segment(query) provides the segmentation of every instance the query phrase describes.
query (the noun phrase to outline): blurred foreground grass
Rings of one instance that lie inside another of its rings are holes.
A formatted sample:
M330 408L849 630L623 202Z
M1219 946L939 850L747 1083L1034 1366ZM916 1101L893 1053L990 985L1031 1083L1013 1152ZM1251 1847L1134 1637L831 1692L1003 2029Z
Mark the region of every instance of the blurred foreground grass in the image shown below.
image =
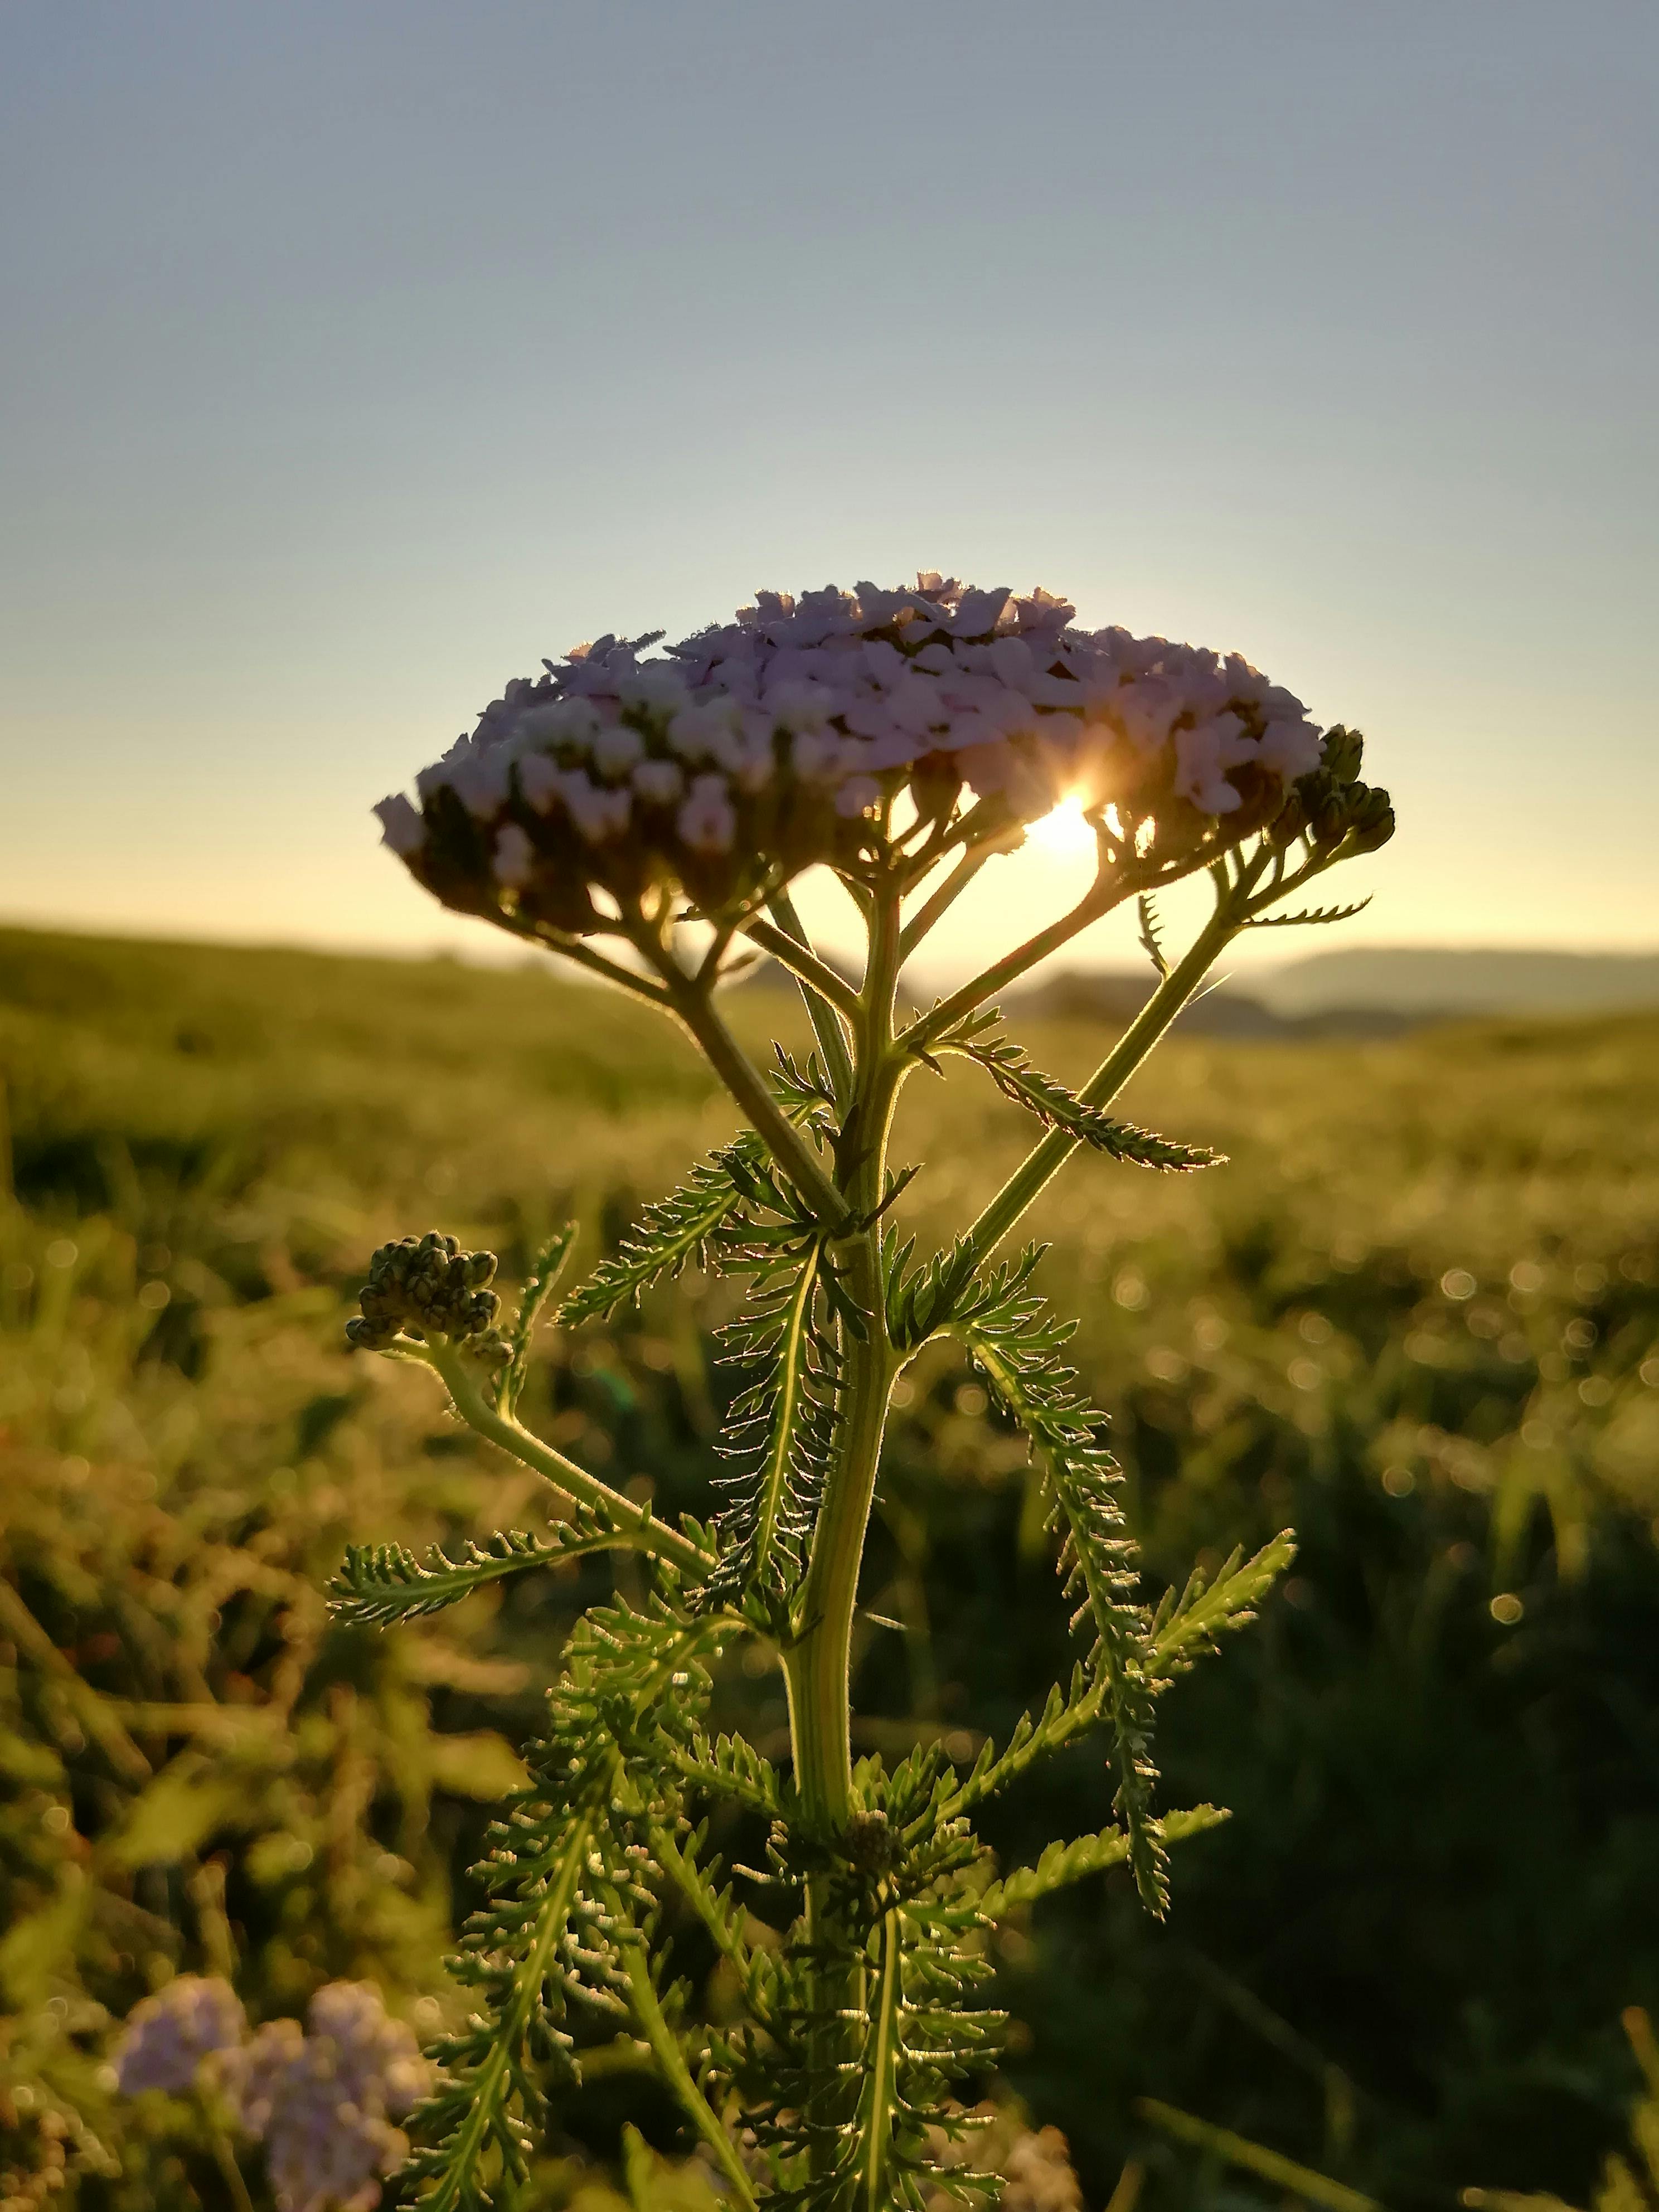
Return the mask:
M1167 1703L1165 1802L1218 1799L1235 1819L1179 1856L1172 1922L1154 1929L1109 1879L1051 1903L1003 1946L1015 2091L1070 2135L1091 2205L1137 2160L1158 2207L1261 2201L1135 2118L1147 2096L1201 2115L1398 2206L1450 2203L1463 2185L1586 2197L1635 2087L1620 2011L1659 2000L1659 1020L1465 1026L1369 1046L1168 1045L1127 1101L1134 1117L1229 1152L1228 1168L1183 1180L1080 1162L1033 1218L1055 1303L1084 1315L1078 1361L1114 1420L1153 1585L1289 1522L1304 1539L1297 1571L1258 1626ZM449 2005L439 1964L489 1802L509 1781L570 1616L614 1571L604 1564L386 1635L331 1626L319 1593L349 1538L434 1541L538 1520L537 1486L448 1425L424 1380L346 1353L340 1328L374 1244L432 1224L496 1247L510 1279L554 1222L580 1216L583 1265L732 1124L696 1060L646 1010L547 975L0 933L0 1043L11 1200L0 1201L0 2168L39 2163L61 2112L86 2205L219 2201L180 2112L118 2110L102 2082L108 2022L171 1971L228 1963L255 2014L298 2011L319 1980L368 1973L426 2031ZM1062 1615L1018 1444L983 1425L978 1386L943 1358L907 1377L864 1594L872 1614L858 1659L866 1748L999 1734L1066 1664ZM726 1292L691 1279L617 1330L547 1341L526 1412L575 1456L679 1508L706 1506L724 1375L709 1357ZM927 1164L908 1212L923 1242L945 1237L1019 1156L1031 1126L969 1071L911 1085L897 1153ZM668 2147L673 2120L625 2069L599 2069L552 2145L538 2202L562 2203L626 2119ZM1020 1853L1106 1820L1110 1784L1087 1746L1049 1767L993 1840ZM1030 1036L1039 1064L1077 1079L1101 1055L1098 1030L1051 1024ZM781 1697L738 1666L721 1693L762 1739L782 1733ZM757 1042L790 1001L754 988L733 1013Z

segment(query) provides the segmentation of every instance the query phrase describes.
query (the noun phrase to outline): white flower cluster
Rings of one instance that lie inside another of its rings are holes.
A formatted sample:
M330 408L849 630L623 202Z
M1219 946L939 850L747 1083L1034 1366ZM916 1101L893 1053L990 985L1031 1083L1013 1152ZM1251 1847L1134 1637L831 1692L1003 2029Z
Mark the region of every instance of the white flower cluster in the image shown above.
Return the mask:
M924 573L914 590L763 593L730 624L705 630L647 658L662 635L580 646L538 681L515 681L447 755L416 778L420 806L400 794L378 807L386 843L447 903L498 912L502 897L568 930L594 927L590 884L625 902L655 884L682 884L707 906L740 901L821 860L851 866L879 851L892 802L908 790L916 817L945 825L975 813L974 834L997 835L1074 793L1097 816L1115 806L1124 822L1176 813L1188 838L1238 835L1269 817L1291 782L1320 766L1322 738L1299 702L1240 659L1115 629L1076 631L1070 603L1039 590L1024 599Z
M235 2051L241 2045L247 2025L241 2003L228 1983L216 1978L180 1975L133 2008L114 2055L118 2088L127 2095L155 2089L177 2094L195 2087L204 2059Z
M387 2015L379 1992L368 1984L338 1981L319 1989L309 2003L306 2028L291 2018L276 2019L248 2037L243 2008L224 1980L182 1975L134 2008L115 2056L120 2090L216 2088L224 2093L240 2131L264 2143L268 2172L280 2212L368 2212L380 2201L380 2183L407 2155L407 2140L394 2124L425 2092L429 2075L411 2029Z
M280 2212L367 2212L380 2201L380 2178L392 2172L407 2154L407 2140L394 2124L423 2094L428 2075L411 2029L387 2016L379 1993L369 1984L340 1982L320 1988L308 2006L306 2033L290 2018L268 2022L225 2067L225 2080L241 2128L265 2145L268 2172Z

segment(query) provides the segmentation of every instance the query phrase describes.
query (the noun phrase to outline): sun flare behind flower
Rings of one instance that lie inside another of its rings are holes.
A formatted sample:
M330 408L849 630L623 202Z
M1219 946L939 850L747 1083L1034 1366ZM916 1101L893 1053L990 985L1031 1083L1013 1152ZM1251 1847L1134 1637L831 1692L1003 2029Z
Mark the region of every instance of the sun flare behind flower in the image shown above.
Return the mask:
M1094 854L1097 845L1096 831L1085 817L1078 794L1067 794L1049 813L1030 824L1028 833L1029 841L1044 852L1060 857Z

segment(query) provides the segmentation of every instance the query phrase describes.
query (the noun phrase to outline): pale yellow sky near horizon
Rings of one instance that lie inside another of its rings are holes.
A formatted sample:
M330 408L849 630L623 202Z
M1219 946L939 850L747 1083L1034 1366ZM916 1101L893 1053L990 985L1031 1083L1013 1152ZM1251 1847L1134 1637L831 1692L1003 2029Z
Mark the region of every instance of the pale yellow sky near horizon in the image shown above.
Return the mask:
M399 951L495 948L484 926L447 918L378 849L369 806L440 752L510 678L601 632L685 634L768 587L902 581L921 568L1073 597L1080 618L1237 651L1370 743L1365 773L1395 796L1396 842L1332 881L1376 904L1343 929L1247 939L1237 968L1358 944L1649 950L1659 943L1659 660L1652 653L1659 368L1659 11L1635 2L1455 9L1419 0L1367 10L1294 0L1145 9L1120 0L1057 0L1029 23L981 0L934 18L854 0L829 14L736 0L715 11L544 0L406 1L387 40L374 9L162 0L141 9L0 9L0 282L9 333L0 408L0 918L82 929ZM990 866L927 957L929 975L977 965L1060 907L1073 860L1043 846ZM1060 956L1108 965L1140 958L1121 915Z
M245 914L234 929L191 927L187 915L144 928L122 914L0 915L0 920L139 937L298 947L417 957L442 953L491 964L535 962L539 957L520 940L480 921L448 914L412 884L388 852L374 854L380 875L362 928L307 927L293 913ZM1093 872L1092 839L1072 810L1063 809L1034 829L1023 849L994 858L918 954L908 973L911 985L945 988L982 968L1071 906L1087 890ZM1252 932L1234 942L1218 967L1218 976L1261 975L1310 954L1353 944L1494 949L1650 952L1659 949L1659 930L1629 939L1572 943L1523 933L1510 939L1477 929L1468 936L1388 929L1357 934L1370 914L1341 926ZM1130 902L1070 942L1034 974L1078 969L1139 969L1146 965L1135 907ZM861 926L848 896L823 870L799 880L793 895L816 944L852 959L861 951ZM1304 903L1352 903L1387 882L1386 851L1334 872L1285 910ZM1201 876L1162 894L1158 907L1168 949L1177 951L1209 912L1208 881Z

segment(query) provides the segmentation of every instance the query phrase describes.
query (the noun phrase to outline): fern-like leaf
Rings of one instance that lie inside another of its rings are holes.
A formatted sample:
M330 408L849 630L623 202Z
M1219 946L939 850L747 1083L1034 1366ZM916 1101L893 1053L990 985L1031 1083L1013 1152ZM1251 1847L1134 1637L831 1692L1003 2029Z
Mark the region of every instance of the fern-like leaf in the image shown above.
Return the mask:
M436 2090L409 2122L419 2146L407 2170L423 2187L422 2212L482 2212L502 2197L497 2167L510 2185L522 2178L544 2115L548 2080L573 2076L573 2018L596 2013L615 2027L629 2021L631 1983L618 1945L654 1909L630 1807L672 1808L671 1750L683 1750L699 1723L710 1689L707 1665L732 1624L723 1616L694 1621L685 1616L671 1578L642 1611L619 1605L590 1611L571 1636L564 1674L549 1698L550 1734L526 1751L532 1781L489 1834L489 1856L477 1871L486 1885L486 1903L468 1922L451 1972L483 2000L475 2018L435 2051L443 2069Z
M1048 1128L1061 1130L1081 1143L1118 1160L1164 1171L1185 1172L1224 1163L1224 1157L1207 1148L1183 1145L1130 1123L1122 1122L1081 1100L1071 1089L1032 1066L1024 1048L989 1030L970 1035L965 1024L934 1044L935 1053L951 1052L983 1067L1006 1097L1033 1113Z
M765 1159L765 1146L757 1134L746 1133L697 1165L678 1189L646 1208L614 1257L602 1262L560 1307L556 1321L567 1328L593 1319L610 1320L654 1284L677 1279L689 1264L708 1265L714 1242L743 1205L747 1193L738 1177L742 1167L759 1167Z
M824 1138L832 1131L836 1103L833 1085L816 1052L810 1054L804 1069L781 1043L774 1043L775 1065L771 1076L772 1088L780 1103L817 1136Z
M676 1749L672 1755L676 1771L685 1785L721 1802L735 1805L774 1821L789 1818L794 1810L793 1786L783 1781L774 1766L743 1738L723 1734L713 1741L697 1729L684 1748Z
M1350 919L1363 912L1372 902L1369 896L1351 905L1304 909L1289 915L1255 917L1242 925L1246 928L1326 925Z
M1217 1648L1218 1636L1226 1631L1241 1629L1255 1618L1255 1607L1296 1556L1294 1533L1287 1528L1248 1560L1237 1547L1212 1578L1195 1567L1179 1597L1169 1592L1155 1613L1148 1633L1146 1662L1148 1675L1160 1687Z
M935 1252L925 1264L911 1269L914 1238L902 1244L890 1233L884 1239L882 1251L889 1339L900 1352L917 1349L947 1325L973 1281L975 1254L965 1238L958 1238L948 1250Z
M553 1291L570 1254L577 1231L577 1224L570 1221L554 1232L538 1254L524 1288L509 1344L509 1358L497 1386L498 1407L509 1419L514 1415L526 1375L531 1340L538 1321Z
M1137 900L1137 908L1139 924L1139 939L1161 980L1167 979L1170 973L1169 963L1163 948L1160 927L1155 902L1151 893L1142 893Z
M721 1483L734 1497L714 1523L722 1563L708 1589L716 1601L739 1590L786 1595L798 1577L830 1466L841 1360L821 1243L815 1238L803 1255L785 1251L755 1263L756 1286L747 1309L722 1331L720 1359L753 1372L728 1411L720 1449L735 1468Z
M1117 1784L1116 1808L1128 1838L1130 1863L1139 1893L1148 1910L1160 1917L1167 1907L1167 1856L1152 1814L1152 1692L1146 1674L1148 1613L1138 1601L1139 1562L1117 1497L1121 1474L1101 1439L1105 1419L1079 1389L1077 1375L1060 1355L1074 1326L1055 1322L1044 1302L1024 1285L1031 1261L1028 1259L998 1271L975 1304L953 1323L1000 1405L1026 1431L1052 1501L1051 1519L1063 1532L1062 1561L1068 1594L1079 1601L1073 1626L1089 1620L1094 1632L1088 1664L1105 1686L1105 1706L1112 1724Z
M487 1585L539 1567L553 1567L599 1551L637 1547L636 1533L618 1531L590 1512L581 1510L546 1541L517 1530L496 1532L481 1543L469 1539L460 1557L453 1559L434 1546L423 1562L405 1547L396 1545L349 1546L342 1566L327 1587L331 1609L338 1620L357 1625L384 1625L421 1617L448 1607Z
M545 1871L522 1954L493 1991L496 2010L476 2032L440 2045L437 2055L447 2069L434 2093L410 2116L411 2129L438 2138L431 2148L415 2151L407 2170L417 2185L426 2185L419 2201L423 2212L486 2212L495 2198L484 2170L492 2151L514 2181L523 2180L536 2136L525 2114L539 2118L546 2100L543 2081L532 2069L532 2030L544 2006L544 1988L570 1920L603 1811L598 1789L591 1788L584 1802L573 1808L545 1857ZM545 2033L533 2039L544 2067L556 2055L567 2080L574 2075L568 2035Z
M1034 1867L1016 1869L990 1886L979 1899L980 1910L993 1922L1089 1875L1123 1863L1130 1855L1130 1839L1121 1829L1114 1827L1066 1843L1054 1842L1045 1848ZM1202 1805L1163 1815L1156 1825L1166 1847L1216 1826L1229 1817L1224 1809Z
M1079 1663L1066 1688L1054 1684L1038 1718L1023 1713L1000 1752L988 1738L981 1746L972 1768L946 1798L944 1809L951 1816L965 1815L1021 1778L1030 1766L1099 1723L1107 1686L1102 1679L1086 1674Z

